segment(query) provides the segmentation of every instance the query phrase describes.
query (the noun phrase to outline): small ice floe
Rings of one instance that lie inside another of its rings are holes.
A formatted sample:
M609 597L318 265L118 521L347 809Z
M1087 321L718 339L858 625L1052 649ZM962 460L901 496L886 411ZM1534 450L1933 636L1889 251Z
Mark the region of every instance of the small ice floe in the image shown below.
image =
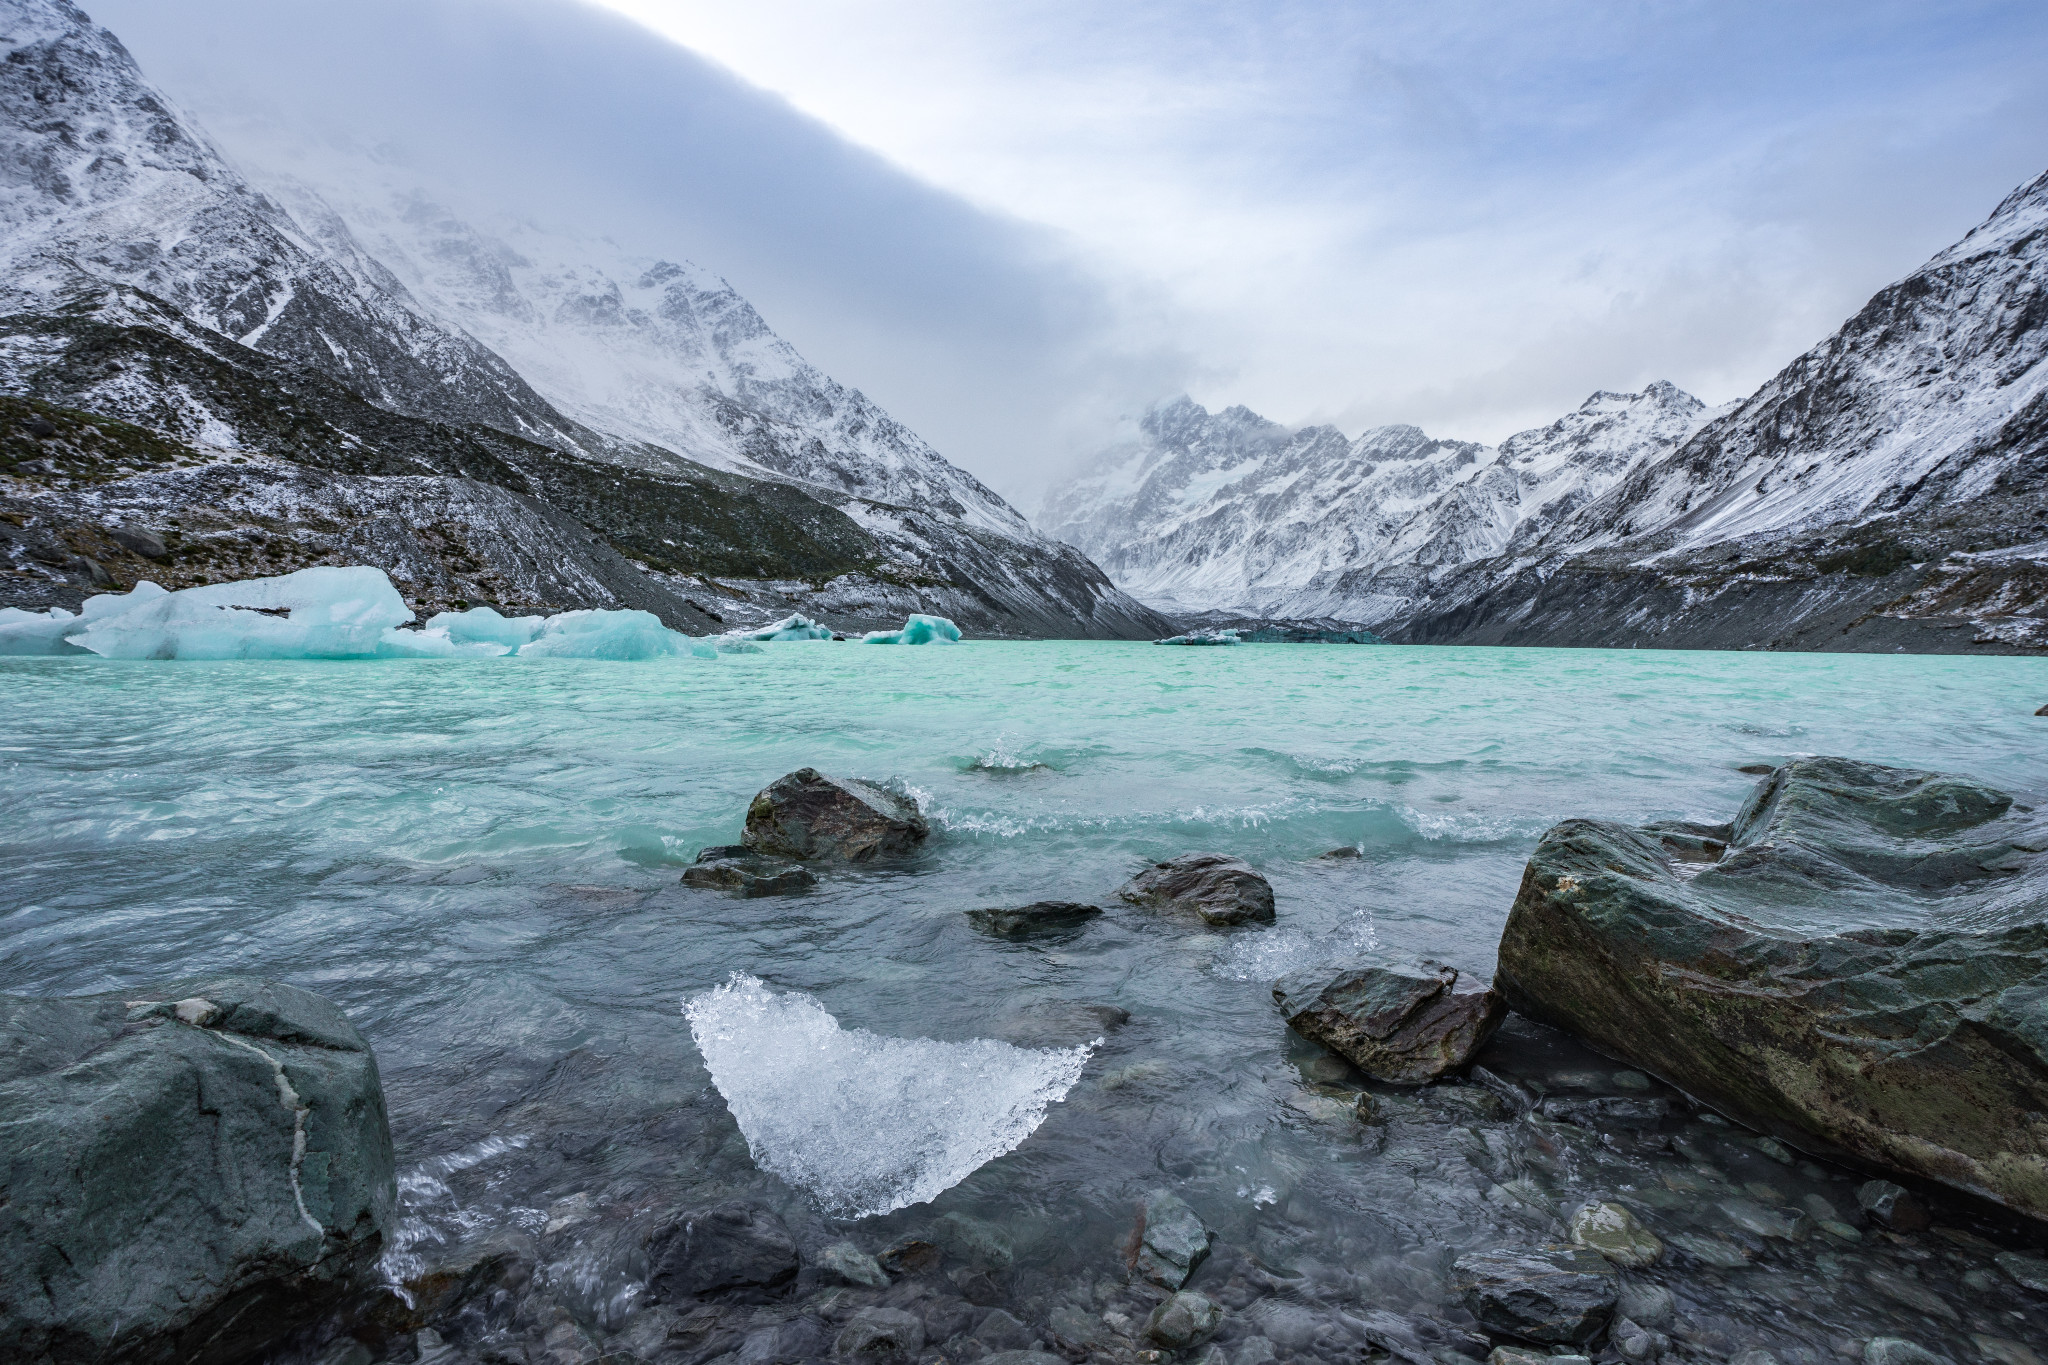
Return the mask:
M961 638L961 632L954 622L946 618L914 613L907 616L904 626L898 630L868 632L864 637L865 643L914 645L957 643Z
M752 976L737 973L725 984L688 998L683 1009L714 1083L723 1095L757 1165L804 1190L831 1216L863 1218L932 1199L986 1163L1019 1147L1078 1080L1095 1044L1059 1049L1022 1048L992 1039L949 1042L884 1036L842 1027L815 997L796 992L776 993Z
M730 632L723 638L746 641L785 642L830 640L834 638L833 630L801 614L792 614L787 617L759 628Z
M1221 646L1245 643L1236 629L1198 630L1155 641L1155 644L1193 646Z
M400 630L414 615L382 570L355 566L311 568L280 576L201 586L172 592L145 581L126 594L103 594L87 599L79 613L0 610L0 655L95 654L106 658L159 660L437 658L505 656L630 660L715 655L711 645L670 630L648 611L584 610L549 616L506 617L488 607L436 614L422 630Z

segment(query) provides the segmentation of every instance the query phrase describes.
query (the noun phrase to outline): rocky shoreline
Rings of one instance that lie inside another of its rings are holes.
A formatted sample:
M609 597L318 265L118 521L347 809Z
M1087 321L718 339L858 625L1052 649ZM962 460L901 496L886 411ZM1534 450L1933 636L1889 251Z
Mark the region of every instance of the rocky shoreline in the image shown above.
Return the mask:
M332 1004L295 987L228 977L125 998L1 999L0 1119L9 1134L0 1295L8 1358L32 1361L276 1361L280 1365L698 1365L830 1360L868 1365L1254 1365L1349 1361L1801 1365L2039 1364L2048 1329L2048 1206L2039 1201L2044 1132L2042 825L2024 802L1968 780L1817 758L1773 769L1729 825L1557 825L1532 855L1490 989L1443 965L1368 953L1295 974L1273 987L1297 1075L1284 1109L1323 1137L1329 1162L1412 1172L1418 1217L1466 1230L1440 1253L1405 1259L1352 1253L1297 1196L1247 1225L1219 1218L1171 1168L1109 1218L1114 1235L921 1204L860 1221L831 1220L753 1181L708 1201L655 1174L557 1199L530 1223L424 1237L409 1214L421 1176L395 1182L383 1091L367 1043ZM707 849L684 885L744 897L791 894L918 851L930 831L912 803L878 786L804 769L768 786L748 809L742 844ZM1286 919L1263 875L1229 855L1194 853L1144 869L1110 900L1163 943L1272 932ZM1074 902L967 911L971 930L1005 952L1061 951L1112 912ZM1143 1035L1121 1008L1081 1003L1014 1023L1034 1042ZM1076 1113L1107 1113L1157 1065L1116 1044ZM438 1168L443 1190L466 1179L457 1162Z

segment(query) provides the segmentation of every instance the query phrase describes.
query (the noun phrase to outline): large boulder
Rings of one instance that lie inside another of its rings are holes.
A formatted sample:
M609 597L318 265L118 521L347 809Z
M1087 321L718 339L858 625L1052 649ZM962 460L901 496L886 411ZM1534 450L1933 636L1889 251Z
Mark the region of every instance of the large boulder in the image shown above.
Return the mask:
M1576 819L1550 829L1531 858L1502 940L1496 984L1515 1010L1565 1029L1701 1098L1749 1126L1812 1153L1940 1181L2042 1219L2048 1212L2048 1007L2048 824L2037 811L1970 779L1820 757L1787 764L1762 781L1729 826L1620 825Z
M1266 879L1241 859L1216 853L1191 853L1153 865L1124 885L1118 893L1123 900L1137 905L1188 910L1210 925L1227 926L1275 920L1273 891Z
M803 860L869 861L881 855L907 853L928 836L930 827L911 802L866 782L831 777L808 767L784 776L760 792L748 807L743 837L746 847L759 854Z
M1494 990L1481 986L1460 988L1457 969L1428 959L1389 959L1301 971L1282 978L1272 992L1290 1027L1304 1037L1329 1048L1375 1079L1396 1084L1421 1085L1465 1066L1505 1019L1506 1004Z
M292 986L246 978L222 978L115 996L46 999L0 996L0 1359L56 1362L235 1362L306 1322L346 1291L377 1258L396 1203L393 1153L377 1066L368 1044L332 1002Z

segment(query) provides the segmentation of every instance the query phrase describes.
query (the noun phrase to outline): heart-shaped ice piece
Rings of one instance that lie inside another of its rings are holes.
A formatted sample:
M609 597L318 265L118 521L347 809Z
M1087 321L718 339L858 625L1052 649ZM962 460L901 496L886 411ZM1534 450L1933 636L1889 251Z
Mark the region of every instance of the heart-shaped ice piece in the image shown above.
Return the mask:
M1021 1143L1077 1081L1094 1045L1052 1050L1028 1049L989 1039L949 1042L889 1037L842 1027L815 997L796 992L777 994L755 977L735 973L726 984L692 996L683 1008L715 1084L726 1100L757 1165L806 1191L830 1215L861 1218L929 1200Z

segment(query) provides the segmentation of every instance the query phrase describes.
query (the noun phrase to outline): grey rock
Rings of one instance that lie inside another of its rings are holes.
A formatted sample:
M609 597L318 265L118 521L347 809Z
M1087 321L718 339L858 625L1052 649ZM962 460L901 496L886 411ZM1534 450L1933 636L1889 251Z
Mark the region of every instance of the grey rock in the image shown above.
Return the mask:
M742 846L719 846L701 851L696 862L682 874L682 884L690 887L733 891L746 898L786 894L815 885L818 879L815 873L789 860L760 855Z
M942 1250L977 1270L1001 1270L1009 1267L1014 1260L1014 1249L1009 1234L993 1223L958 1212L942 1216L932 1224L930 1237Z
M168 551L164 542L158 534L138 527L118 526L109 529L109 536L122 547L139 556L155 560L166 558Z
M1083 1347L1098 1341L1104 1334L1104 1325L1097 1314L1071 1304L1061 1304L1053 1309L1048 1320L1049 1327L1056 1336L1069 1345Z
M1912 1342L1897 1338L1881 1337L1872 1339L1865 1344L1863 1355L1864 1365L1953 1365L1948 1359Z
M992 1353L981 1358L977 1365L1070 1365L1063 1357L1042 1351L1022 1350L1012 1350Z
M1359 848L1351 846L1342 846L1327 851L1317 856L1321 860L1340 861L1357 860L1362 858L1363 854Z
M830 1343L826 1328L814 1317L801 1316L763 1327L749 1333L736 1354L739 1362L749 1365L766 1365L770 1362L814 1359L826 1354Z
M2038 1293L2048 1294L2048 1259L2014 1252L1998 1253L1994 1258L1996 1264L2017 1283Z
M851 1241L841 1241L821 1248L813 1262L823 1274L845 1283L876 1288L886 1288L890 1283L889 1278L875 1258L862 1251Z
M1293 1031L1336 1052L1373 1078L1399 1084L1422 1084L1463 1067L1505 1019L1506 1003L1490 988L1457 990L1459 972L1448 965L1424 959L1386 958L1289 974L1274 985L1273 996Z
M1032 1344L1037 1337L1025 1323L1001 1308L994 1308L984 1315L973 1329L973 1337L991 1351L1023 1350Z
M876 1260L887 1273L893 1276L912 1274L935 1268L939 1265L941 1257L940 1250L931 1240L913 1235L902 1237L893 1242L876 1256Z
M1230 1365L1266 1365L1277 1358L1274 1340L1262 1335L1252 1335L1238 1342Z
M1545 1344L1587 1345L1609 1325L1618 1297L1618 1279L1606 1260L1597 1253L1565 1246L1522 1252L1504 1250L1466 1254L1453 1263L1453 1276L1464 1292L1467 1307L1487 1330Z
M1127 902L1143 906L1191 911L1211 926L1231 926L1257 922L1268 923L1275 919L1273 892L1265 878L1239 858L1213 853L1191 853L1153 865L1119 889L1118 895Z
M1488 1357L1488 1365L1591 1365L1590 1357L1574 1354L1554 1354L1523 1348L1508 1346L1495 1347Z
M1807 1152L1953 1185L2037 1218L2048 1217L2048 1181L2038 1174L2048 1153L2029 1115L2048 1112L2048 1040L2036 1026L2048 972L2048 817L1970 779L1819 757L1786 764L1759 784L1725 832L1726 856L1697 870L1666 846L1661 830L1574 819L1549 830L1532 856L1502 940L1496 984L1513 1008L1665 1079L1757 1132L1779 1136ZM1892 1199L1893 1216L1912 1220L1912 1204Z
M1860 1185L1857 1195L1859 1207L1876 1222L1894 1231L1911 1232L1924 1230L1928 1225L1928 1218L1923 1208L1909 1191L1891 1181L1873 1180Z
M0 1322L0 1357L21 1360L175 1360L203 1364L241 1360L318 1315L375 1259L390 1223L396 1196L391 1142L376 1062L366 1042L338 1008L318 995L284 984L232 976L113 996L52 999L0 996Z
M1310 1345L1327 1327L1325 1320L1310 1308L1281 1300L1266 1300L1255 1307L1254 1316L1260 1339L1267 1340L1269 1346L1299 1352Z
M864 781L834 778L805 767L776 780L754 798L747 813L743 842L756 853L802 860L872 861L878 856L909 853L929 835L929 825L911 802Z
M1759 1348L1752 1348L1739 1353L1731 1359L1729 1365L1780 1365L1779 1358L1769 1351Z
M1661 1285L1634 1281L1620 1287L1617 1299L1617 1311L1623 1316L1647 1328L1657 1329L1669 1326L1676 1317L1676 1300L1671 1291Z
M1631 1210L1612 1201L1583 1205L1569 1220L1569 1231L1572 1242L1598 1252L1616 1265L1635 1268L1654 1264L1664 1252L1661 1240L1638 1220Z
M1213 1234L1187 1204L1171 1192L1159 1190L1146 1195L1124 1253L1131 1271L1138 1277L1171 1290L1178 1290L1208 1255Z
M1099 907L1087 904L1056 901L1042 901L1019 907L969 910L964 914L975 928L991 936L1012 939L1059 935L1071 932L1102 913Z
M841 1330L834 1341L833 1354L843 1357L914 1355L922 1349L926 1338L925 1325L917 1315L899 1309L872 1307L858 1311Z
M1185 1350L1204 1341L1217 1330L1223 1315L1222 1309L1202 1294L1183 1291L1174 1294L1156 1307L1147 1320L1144 1330L1148 1338L1170 1350Z
M771 1289L787 1284L797 1273L800 1258L794 1241L780 1217L761 1205L731 1201L687 1213L657 1228L649 1238L647 1293L650 1302L742 1289L755 1290Z

